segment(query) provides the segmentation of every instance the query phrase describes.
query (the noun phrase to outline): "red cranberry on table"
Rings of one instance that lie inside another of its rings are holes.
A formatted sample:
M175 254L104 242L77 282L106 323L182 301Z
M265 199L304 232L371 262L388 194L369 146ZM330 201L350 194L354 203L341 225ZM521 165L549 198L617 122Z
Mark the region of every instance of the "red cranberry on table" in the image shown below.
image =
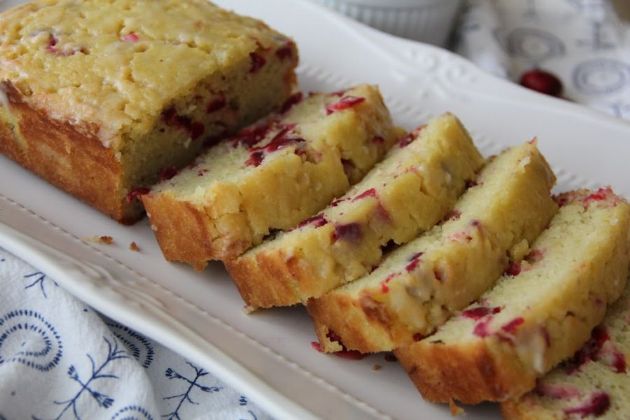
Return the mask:
M538 69L533 69L523 73L520 79L520 84L525 87L536 91L545 94L557 97L561 96L563 88L561 80L554 74L544 70Z

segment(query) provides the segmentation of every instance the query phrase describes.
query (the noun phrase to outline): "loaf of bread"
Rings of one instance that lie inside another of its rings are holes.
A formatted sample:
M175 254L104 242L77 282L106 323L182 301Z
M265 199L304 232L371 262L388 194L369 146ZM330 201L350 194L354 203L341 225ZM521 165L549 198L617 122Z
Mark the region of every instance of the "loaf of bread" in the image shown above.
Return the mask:
M559 197L564 205L521 262L514 262L492 290L483 295L478 302L468 307L439 328L435 334L409 346L396 350L396 355L425 399L438 402L457 400L471 404L487 401L503 401L518 397L534 388L537 380L561 361L571 356L587 341L593 328L602 321L608 305L618 299L625 287L630 261L630 206L607 188L595 192L583 190Z
M121 222L132 223L144 214L137 197L161 177L167 177L198 155L204 145L281 107L293 92L298 55L294 42L258 21L225 11L205 0L118 0L106 1L38 0L2 13L0 20L0 152L54 184Z
M502 413L507 420L558 420L583 418L609 420L628 419L630 411L630 404L628 400L630 393L630 374L627 363L630 352L630 289L627 287L622 297L611 307L602 324L594 329L588 342L570 359L539 380L535 390L518 399L507 401L502 404Z
M250 309L301 303L366 274L381 261L383 249L406 243L434 225L450 210L468 182L474 179L483 162L469 135L455 116L446 114L431 121L403 138L374 169L345 195L335 200L320 213L307 219L295 229L280 234L227 263L227 268Z
M289 229L326 206L334 197L342 195L353 184L357 182L383 157L388 149L402 133L393 124L377 87L361 85L345 91L328 94L314 94L296 104L286 113L273 115L244 130L228 141L213 147L201 156L192 167L187 168L171 179L158 184L150 193L142 197L161 248L167 259L186 262L201 270L210 259L229 260L237 257L275 231Z
M381 265L369 275L308 302L308 310L313 319L320 344L325 351L339 351L342 343L346 348L366 352L388 351L410 344L431 333L455 312L469 305L497 281L508 264L508 255L527 247L547 225L558 209L550 194L555 178L546 161L532 142L508 150L497 157L482 170L476 185L468 190L457 203L449 220L395 251L383 261Z

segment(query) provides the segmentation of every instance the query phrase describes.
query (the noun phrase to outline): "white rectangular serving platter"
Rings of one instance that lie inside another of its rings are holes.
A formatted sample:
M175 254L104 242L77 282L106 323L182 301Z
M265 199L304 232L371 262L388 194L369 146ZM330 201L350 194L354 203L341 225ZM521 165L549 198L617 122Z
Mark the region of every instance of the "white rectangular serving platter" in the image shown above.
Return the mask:
M24 258L53 277L70 292L103 313L143 333L206 368L236 388L248 394L272 415L281 418L358 418L450 419L448 408L424 402L397 363L386 362L383 355L374 355L359 361L324 355L310 348L315 336L304 308L277 309L246 315L235 287L219 264L213 264L203 273L164 260L146 220L132 227L122 226L25 171L4 157L0 159L0 246ZM442 50L382 34L302 0L216 0L219 5L265 20L272 26L296 39L301 52L300 80L303 90L334 90L361 82L378 83L397 122L409 129L446 110L457 114L469 128L477 144L487 155L534 137L558 174L558 190L612 184L617 192L629 197L630 124L565 101L539 95L483 73L466 60ZM466 419L499 418L498 406L466 407ZM100 245L84 239L105 234L114 237L115 245ZM142 253L131 252L128 247L133 240L140 245ZM19 2L0 0L0 10Z

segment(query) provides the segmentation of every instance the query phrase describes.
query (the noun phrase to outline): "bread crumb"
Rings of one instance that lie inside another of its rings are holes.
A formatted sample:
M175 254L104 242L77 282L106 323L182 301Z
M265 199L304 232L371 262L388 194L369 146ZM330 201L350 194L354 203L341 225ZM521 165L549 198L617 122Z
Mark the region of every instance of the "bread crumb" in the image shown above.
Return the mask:
M450 411L452 416L459 416L465 414L465 410L457 405L452 398L449 401L449 405Z
M372 368L373 371L378 371L382 369L382 366L379 364L374 364Z
M110 236L105 235L99 237L99 241L100 243L109 245L113 244L114 241L112 237Z
M140 252L140 248L135 241L132 241L129 246L129 249L132 251L136 252Z

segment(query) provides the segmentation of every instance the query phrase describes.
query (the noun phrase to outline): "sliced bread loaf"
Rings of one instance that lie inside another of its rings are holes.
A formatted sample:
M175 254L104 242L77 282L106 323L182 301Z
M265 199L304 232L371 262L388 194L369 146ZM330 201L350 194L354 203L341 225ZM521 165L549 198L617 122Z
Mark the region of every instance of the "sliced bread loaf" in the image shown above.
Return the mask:
M573 193L548 228L536 241L522 263L513 263L494 288L482 296L478 302L470 306L439 328L434 335L396 351L396 355L424 397L430 401L445 402L456 400L472 404L484 401L500 401L521 396L535 386L536 380L579 349L588 338L593 328L603 319L607 305L616 300L625 288L630 260L629 248L630 206L607 189L594 192L584 190ZM559 197L563 202L567 195Z
M496 158L483 169L475 186L469 189L456 204L451 219L390 254L377 269L367 276L332 291L308 302L308 310L314 321L320 344L325 351L339 351L343 342L346 348L367 352L387 351L408 345L429 334L456 312L480 297L501 275L508 263L510 249L520 250L537 237L558 210L550 194L555 177L534 143L526 143L508 150Z
M630 415L630 372L626 366L630 351L630 289L627 287L622 297L611 307L602 324L593 330L590 340L573 357L538 381L535 390L516 400L507 401L502 404L502 413L507 420L537 420L595 418L607 420L627 419Z
M228 260L238 256L276 229L288 229L320 210L333 198L342 194L353 184L360 180L385 153L402 132L394 126L377 86L361 85L343 92L311 95L283 114L276 114L242 131L230 140L213 147L198 159L194 165L158 185L142 198L161 248L167 259L186 262L201 270L210 259Z
M346 194L336 200L319 214L304 221L295 229L281 234L252 249L226 265L242 296L250 308L290 305L306 301L345 283L367 274L382 258L383 248L408 242L443 218L483 164L483 160L465 129L456 117L446 113L404 137L372 171Z

